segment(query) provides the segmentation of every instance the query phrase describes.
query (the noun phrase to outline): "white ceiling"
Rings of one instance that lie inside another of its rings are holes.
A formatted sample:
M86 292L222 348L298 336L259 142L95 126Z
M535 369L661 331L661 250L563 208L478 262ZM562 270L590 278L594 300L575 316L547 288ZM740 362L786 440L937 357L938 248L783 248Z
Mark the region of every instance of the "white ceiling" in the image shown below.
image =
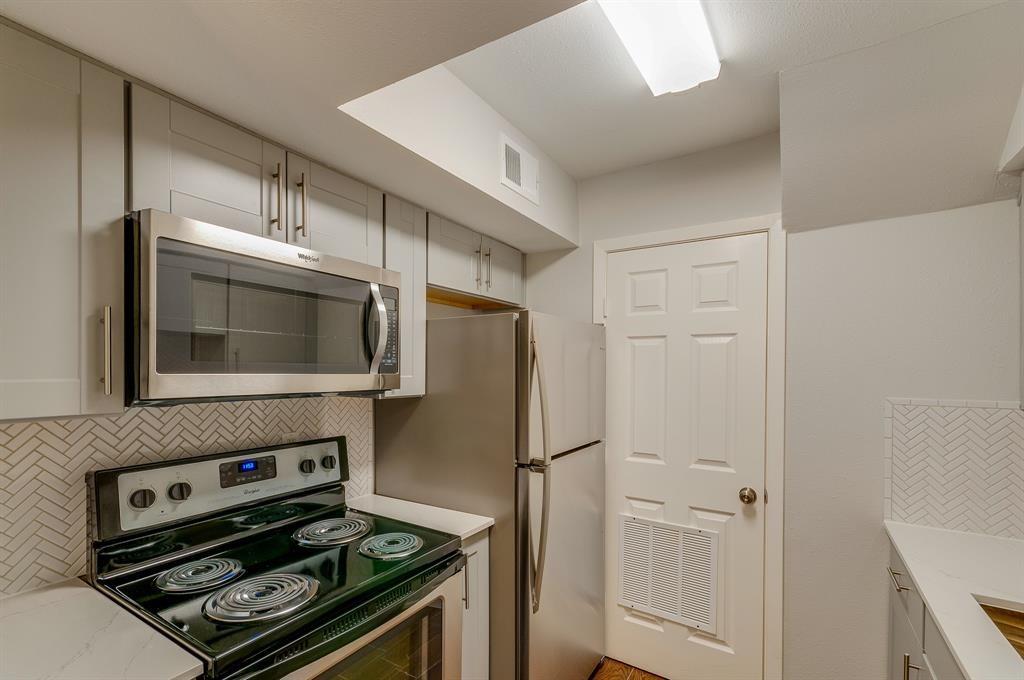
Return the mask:
M703 0L723 66L719 79L687 92L654 98L595 2L589 1L449 61L448 68L533 140L571 175L581 178L688 153L767 133L779 128L778 72L872 45L997 3L1001 0Z
M941 210L1013 197L1017 192L1020 179L996 174L1024 76L1024 3L1016 0L957 18L876 47L842 55L782 73L781 84L782 212L787 230L805 229Z
M564 248L572 244L547 228L337 110L338 105L419 72L576 4L580 0L421 0L416 2L371 0L262 2L246 0L0 0L1 15L151 84L378 187L528 249Z

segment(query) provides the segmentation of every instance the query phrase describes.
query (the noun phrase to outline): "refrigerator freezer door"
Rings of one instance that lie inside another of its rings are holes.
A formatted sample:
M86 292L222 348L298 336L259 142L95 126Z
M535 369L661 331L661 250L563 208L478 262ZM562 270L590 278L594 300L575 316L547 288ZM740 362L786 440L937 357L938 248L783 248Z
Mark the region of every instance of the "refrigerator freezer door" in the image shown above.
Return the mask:
M528 315L530 329L535 343L530 349L541 354L550 415L551 451L555 455L605 438L605 352L604 327L592 324L565 320L552 316L530 311ZM539 382L534 375L530 383L532 392L530 401L529 444L531 458L541 458L541 425L539 409Z
M586 680L602 656L604 646L604 444L600 443L555 459L548 471L551 477L550 512L547 555L539 608L535 614L529 607L529 599L520 605L528 612L528 656L529 680ZM528 473L531 535L536 551L541 510L542 473Z

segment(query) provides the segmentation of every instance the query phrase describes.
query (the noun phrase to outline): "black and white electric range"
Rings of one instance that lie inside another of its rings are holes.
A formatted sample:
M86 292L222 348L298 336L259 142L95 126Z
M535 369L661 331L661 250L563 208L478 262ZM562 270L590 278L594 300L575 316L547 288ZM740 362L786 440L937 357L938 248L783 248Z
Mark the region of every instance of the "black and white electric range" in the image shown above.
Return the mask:
M204 660L206 678L427 678L431 680L458 677L461 659L462 576L455 577L465 564L458 537L347 508L343 483L349 479L346 440L342 437L91 472L88 477L90 519L89 577L92 584Z

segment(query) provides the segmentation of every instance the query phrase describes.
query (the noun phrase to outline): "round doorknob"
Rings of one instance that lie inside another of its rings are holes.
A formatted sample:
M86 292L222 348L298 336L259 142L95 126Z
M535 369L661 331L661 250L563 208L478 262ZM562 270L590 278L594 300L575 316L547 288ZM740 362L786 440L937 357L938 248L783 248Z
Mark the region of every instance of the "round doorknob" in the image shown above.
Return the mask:
M757 499L757 494L755 490L749 487L745 487L739 490L739 498L743 504L750 504L754 503Z

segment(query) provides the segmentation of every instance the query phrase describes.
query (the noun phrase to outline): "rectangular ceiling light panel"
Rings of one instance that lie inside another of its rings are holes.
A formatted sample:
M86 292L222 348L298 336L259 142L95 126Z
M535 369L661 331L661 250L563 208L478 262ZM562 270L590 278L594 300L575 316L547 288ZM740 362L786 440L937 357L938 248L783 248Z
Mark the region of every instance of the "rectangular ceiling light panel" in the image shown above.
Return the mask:
M704 82L717 79L720 69L720 60L713 42L706 16L699 0L596 0L644 78L654 96L688 90Z

